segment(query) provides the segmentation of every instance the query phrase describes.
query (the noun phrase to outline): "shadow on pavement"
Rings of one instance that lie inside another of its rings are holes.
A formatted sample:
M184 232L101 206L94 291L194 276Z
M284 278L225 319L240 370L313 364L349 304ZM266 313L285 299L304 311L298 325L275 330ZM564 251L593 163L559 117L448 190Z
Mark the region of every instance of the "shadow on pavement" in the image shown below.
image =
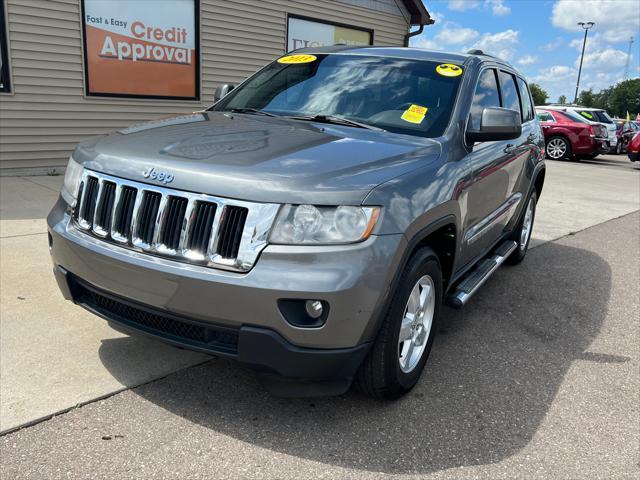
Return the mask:
M591 159L581 158L579 162L592 165L603 166L626 170L640 170L640 162L631 162L628 157L626 153L620 155L616 155L614 160L611 155L607 158L595 157L597 158Z
M259 447L327 464L360 470L393 473L426 473L454 467L494 463L513 455L529 443L544 419L565 376L573 361L620 362L626 359L594 354L588 351L590 343L598 333L606 314L611 284L611 269L602 258L586 250L550 243L531 251L522 266L501 269L463 311L444 310L448 319L437 338L427 367L417 387L404 399L390 403L375 401L352 392L340 397L309 400L288 400L271 397L260 386L253 374L230 362L217 360L173 374L162 380L133 389L136 394L166 410L199 425ZM100 351L104 364L117 378L126 366L127 359L115 353L135 338L105 340Z

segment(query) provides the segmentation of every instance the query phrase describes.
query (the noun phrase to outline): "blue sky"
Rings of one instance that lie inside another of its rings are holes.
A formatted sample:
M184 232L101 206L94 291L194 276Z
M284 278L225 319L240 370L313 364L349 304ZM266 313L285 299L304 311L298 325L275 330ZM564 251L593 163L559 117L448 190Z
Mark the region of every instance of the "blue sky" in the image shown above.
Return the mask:
M436 23L425 28L423 34L412 38L410 46L449 51L465 51L471 48L480 48L486 52L507 59L525 74L530 81L540 84L550 95L549 101L556 101L563 93L569 100L573 100L584 31L576 23L594 21L595 25L589 32L579 90L591 88L597 91L623 79L630 36L634 37L628 78L640 77L640 0L422 0Z

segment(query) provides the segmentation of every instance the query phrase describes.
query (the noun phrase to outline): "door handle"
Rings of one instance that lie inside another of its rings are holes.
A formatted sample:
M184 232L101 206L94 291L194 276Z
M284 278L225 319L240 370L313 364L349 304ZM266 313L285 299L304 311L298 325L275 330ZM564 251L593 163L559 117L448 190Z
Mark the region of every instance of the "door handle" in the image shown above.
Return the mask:
M549 126L545 125L542 126L543 129L546 129L551 128Z
M536 137L535 133L530 133L527 137L527 141L532 141L536 139Z
M516 149L515 145L513 144L507 144L503 151L504 153L508 154L513 153Z

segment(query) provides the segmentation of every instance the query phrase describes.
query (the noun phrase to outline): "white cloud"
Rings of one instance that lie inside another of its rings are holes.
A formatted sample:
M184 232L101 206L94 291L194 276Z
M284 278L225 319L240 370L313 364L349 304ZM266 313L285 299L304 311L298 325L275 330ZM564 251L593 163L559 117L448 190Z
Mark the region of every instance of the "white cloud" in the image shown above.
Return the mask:
M474 29L462 27L450 22L446 22L442 28L434 38L435 41L440 44L453 45L458 45L467 43L472 41L479 37L479 33Z
M485 4L490 6L494 15L498 16L502 16L507 15L511 12L511 8L505 5L502 0L485 0Z
M528 78L529 81L537 83L549 93L551 100L557 99L559 95L564 94L571 102L574 98L576 81L577 81L578 69L564 65L556 65L539 70L537 75ZM601 72L587 71L583 68L580 80L579 91L588 90L592 90L596 92L615 84L622 80L622 70L618 69L614 70Z
M461 26L452 22L446 22L434 37L428 38L422 35L411 42L411 46L433 50L458 50L460 45L467 44L473 41L481 35L475 30Z
M422 48L430 50L435 50L442 51L447 49L444 46L431 39L421 36L415 39L411 39L411 47Z
M482 2L478 0L450 0L448 6L450 10L463 12L464 11L482 8L486 9L491 8L493 15L500 16L508 15L511 11L511 8L505 5L504 0L485 0Z
M455 11L464 11L477 8L480 6L480 2L476 0L450 0L448 6L449 9Z
M432 20L437 24L441 23L445 18L445 14L442 13L442 12L429 9L429 14Z
M529 78L530 81L541 83L556 83L560 82L564 83L568 80L577 78L577 70L571 67L564 65L554 65L550 67L543 68L537 73L539 74Z
M592 30L601 33L604 40L611 43L626 41L640 29L640 3L636 0L557 0L552 9L551 23L555 26L571 32L580 32L584 30L576 23L592 21L595 25Z
M485 33L481 35L476 31L472 29L458 26L454 24L448 24L450 28L444 28L440 31L432 38L427 38L421 36L412 41L412 46L433 50L444 50L465 52L471 49L479 49L490 55L494 55L505 60L509 60L514 57L518 40L519 32L510 29L502 32L494 33ZM532 63L529 58L529 63Z
M588 51L592 46L596 46L601 45L605 42L600 33L596 32L597 33L590 33L587 37L585 51ZM569 43L568 46L577 50L581 52L584 40L584 35L572 39Z
M603 50L591 51L592 52L586 51L584 56L583 65L583 69L618 69L623 68L627 60L627 53L617 49L611 48L607 48ZM575 66L578 67L580 62L580 55L575 61Z
M582 49L583 43L584 42L583 38L573 38L569 43L569 47L572 48L580 50Z
M520 58L517 62L518 64L523 65L529 65L537 62L538 61L538 57L537 56L529 55L524 55L524 56Z
M539 49L542 51L546 52L550 52L555 50L562 46L564 43L564 39L561 37L556 37L554 40L542 45Z
M484 33L479 40L470 47L472 49L480 49L487 53L509 61L514 56L518 42L519 32L511 29L507 30L493 34L489 33Z
M548 101L555 101L561 95L565 95L569 101L573 101L574 95L575 84L577 77L577 69L564 65L552 65L552 66L540 69L537 75L528 77L528 81L538 83L549 95Z

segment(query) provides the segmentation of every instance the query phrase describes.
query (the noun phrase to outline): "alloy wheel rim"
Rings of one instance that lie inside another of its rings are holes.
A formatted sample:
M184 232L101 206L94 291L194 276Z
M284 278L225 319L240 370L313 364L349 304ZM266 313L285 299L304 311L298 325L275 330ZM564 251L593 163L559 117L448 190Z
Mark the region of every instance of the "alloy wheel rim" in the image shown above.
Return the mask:
M418 280L410 293L401 323L398 344L399 366L404 373L409 373L415 369L424 353L432 327L435 308L435 287L432 279L428 274Z
M566 146L565 142L560 139L556 138L556 139L551 140L547 146L547 150L550 157L554 159L562 158L566 152Z
M528 203L523 222L520 239L520 244L519 246L521 250L525 249L529 240L531 234L533 219L533 198L530 198Z

